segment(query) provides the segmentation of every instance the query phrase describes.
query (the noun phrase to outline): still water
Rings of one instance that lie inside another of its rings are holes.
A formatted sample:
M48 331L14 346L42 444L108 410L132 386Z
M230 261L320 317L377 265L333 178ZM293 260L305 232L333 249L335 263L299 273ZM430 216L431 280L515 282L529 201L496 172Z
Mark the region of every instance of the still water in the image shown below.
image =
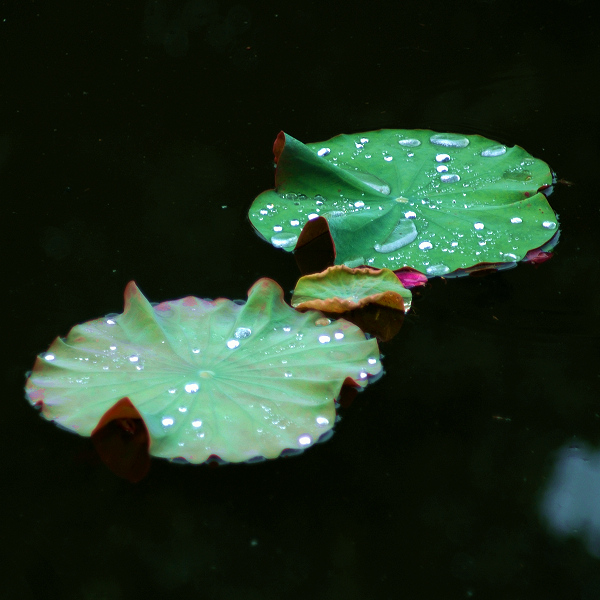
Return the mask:
M454 6L434 1L410 4L385 2L355 10L308 2L291 4L189 0L80 4L48 0L42 4L4 2L0 14L0 33L6 46L0 83L0 189L4 227L5 367L3 462L4 562L12 576L4 581L8 598L140 598L152 593L167 598L261 599L296 598L499 598L600 599L600 465L600 419L598 367L598 210L592 185L598 103L589 88L599 62L589 0L525 5L508 0L472 1ZM133 279L152 302L187 296L241 298L258 277L272 277L288 292L299 277L293 258L258 239L246 217L253 198L273 184L272 142L281 129L306 142L381 128L426 128L445 132L478 133L507 145L519 144L573 185L559 185L549 201L560 216L562 237L552 260L480 278L434 279L414 296L412 311L396 339L381 346L385 375L342 411L333 438L296 456L255 464L210 468L153 461L149 476L136 486L114 477L94 456L89 440L64 432L39 418L23 398L24 375L38 354L77 323L121 310L124 286Z

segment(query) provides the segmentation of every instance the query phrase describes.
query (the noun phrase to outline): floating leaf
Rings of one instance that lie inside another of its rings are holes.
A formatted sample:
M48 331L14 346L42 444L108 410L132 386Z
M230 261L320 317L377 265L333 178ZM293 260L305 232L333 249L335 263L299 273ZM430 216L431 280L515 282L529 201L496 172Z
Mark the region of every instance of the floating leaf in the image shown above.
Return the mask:
M477 135L444 134L425 130L381 130L351 135L339 135L327 141L305 145L284 133L279 134L274 147L277 164L275 189L264 192L256 198L249 212L250 220L259 233L276 247L293 251L304 224L319 216L326 217L335 245L335 264L363 265L394 270L410 267L430 276L443 275L460 269L467 270L480 263L503 264L522 260L529 250L541 247L557 232L557 219L541 190L550 189L553 174L547 164L533 157L518 146L508 147Z
M304 276L298 281L290 303L298 310L317 309L332 317L337 318L341 316L357 325L363 330L383 341L390 341L399 331L403 322L404 313L410 309L412 294L402 284L394 273L388 269L378 270L367 268L350 268L343 265L336 265L320 273Z
M404 287L393 272L387 269L377 270L366 268L351 268L344 266L335 266L327 269L323 272L302 277L297 282L291 301L293 307L300 310L312 309L341 314L371 304L385 306L406 312L411 308L412 293Z
M245 461L257 457L275 458L285 449L303 450L332 429L335 419L335 399L344 383L364 388L370 376L382 372L376 340L367 340L359 328L344 320L323 324L321 312L298 313L282 301L282 289L270 279L261 279L249 290L247 303L242 305L225 299L210 301L189 297L152 306L132 281L126 288L124 313L91 321L74 327L65 339L57 338L46 353L39 356L26 385L27 400L40 408L44 417L82 435L90 435L119 400L127 398L143 420L150 439L150 454L171 459L180 458L199 464L213 455L227 461Z

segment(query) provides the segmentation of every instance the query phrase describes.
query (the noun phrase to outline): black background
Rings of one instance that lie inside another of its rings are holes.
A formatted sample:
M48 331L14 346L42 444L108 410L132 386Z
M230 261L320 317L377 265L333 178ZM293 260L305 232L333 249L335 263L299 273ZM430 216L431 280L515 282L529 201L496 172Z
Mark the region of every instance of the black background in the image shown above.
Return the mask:
M233 599L325 598L366 599L411 598L600 599L600 564L578 538L555 538L540 516L539 506L559 448L575 444L600 445L598 358L598 102L596 93L600 47L592 16L593 0L534 3L512 0L388 2L234 2L202 0L96 1L0 1L0 191L4 332L1 491L3 594L6 598L127 599L147 597ZM486 278L435 279L415 298L414 309L397 338L382 347L386 375L347 408L332 440L297 456L254 465L186 466L155 460L149 477L135 486L117 478L95 459L88 439L70 435L39 418L23 397L24 376L38 354L77 323L121 310L124 286L133 278L152 302L186 296L243 298L254 280L267 275L290 291L299 275L292 257L259 240L245 216L254 196L273 185L272 142L281 128L306 143L378 128L422 128L480 134L527 150L575 185L559 187L549 199L561 219L562 237L553 259L538 267L527 265Z

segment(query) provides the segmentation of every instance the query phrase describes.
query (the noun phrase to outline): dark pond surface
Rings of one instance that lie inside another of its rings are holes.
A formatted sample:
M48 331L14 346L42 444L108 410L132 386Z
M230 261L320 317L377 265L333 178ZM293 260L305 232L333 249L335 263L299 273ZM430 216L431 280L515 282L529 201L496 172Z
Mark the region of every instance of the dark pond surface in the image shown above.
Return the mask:
M234 599L324 598L369 599L407 598L598 599L600 595L599 213L596 189L598 122L596 85L600 45L592 23L592 0L536 3L497 0L452 2L298 3L153 0L145 2L34 2L0 2L0 184L5 327L2 436L3 594L6 598L127 599L144 597ZM253 281L267 275L290 291L299 275L292 257L259 240L245 217L253 197L273 184L271 144L281 128L305 142L385 127L478 133L511 145L521 145L575 185L559 187L549 199L561 218L562 236L553 260L539 266L524 265L493 276L434 281L414 298L414 311L395 340L382 346L386 374L344 411L333 438L297 457L213 469L153 461L150 476L136 486L118 479L95 459L89 440L66 433L41 419L23 398L24 374L51 341L77 323L121 310L125 284L133 279L153 302L186 296L243 298Z

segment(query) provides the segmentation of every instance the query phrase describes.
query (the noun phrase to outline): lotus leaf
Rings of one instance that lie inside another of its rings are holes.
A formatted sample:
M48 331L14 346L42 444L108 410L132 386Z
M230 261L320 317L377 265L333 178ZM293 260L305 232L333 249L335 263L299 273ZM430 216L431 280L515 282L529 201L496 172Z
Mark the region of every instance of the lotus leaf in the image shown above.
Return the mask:
M406 312L411 308L412 293L404 287L393 272L388 269L376 270L368 268L350 268L342 265L331 267L320 273L301 277L297 282L291 301L292 306L297 309L315 309L330 313L336 313L340 314L360 308L369 304L375 304L392 308Z
M223 298L212 301L189 297L152 306L132 281L126 288L124 313L76 325L64 339L58 337L46 352L38 357L26 385L27 400L41 409L43 416L72 431L89 437L108 411L126 397L145 423L150 440L149 454L170 459L181 458L194 463L205 462L212 454L226 461L245 461L258 457L275 458L286 449L303 450L332 429L336 417L335 400L345 382L362 389L371 376L382 372L376 340L367 338L359 328L342 319L331 323L319 311L297 312L283 302L281 288L270 279L261 279L249 290L247 303L241 304Z
M335 245L335 263L353 267L363 265L394 270L410 267L430 276L443 275L460 269L467 270L480 263L503 264L522 260L529 250L541 247L557 232L557 219L542 190L550 191L553 177L548 165L517 146L509 147L477 135L464 135L423 130L380 130L350 135L339 135L329 140L305 145L287 134L280 133L274 146L277 168L274 189L263 192L254 201L249 212L250 220L260 235L276 247L290 251L294 249L299 233L307 222L319 216L326 217Z

